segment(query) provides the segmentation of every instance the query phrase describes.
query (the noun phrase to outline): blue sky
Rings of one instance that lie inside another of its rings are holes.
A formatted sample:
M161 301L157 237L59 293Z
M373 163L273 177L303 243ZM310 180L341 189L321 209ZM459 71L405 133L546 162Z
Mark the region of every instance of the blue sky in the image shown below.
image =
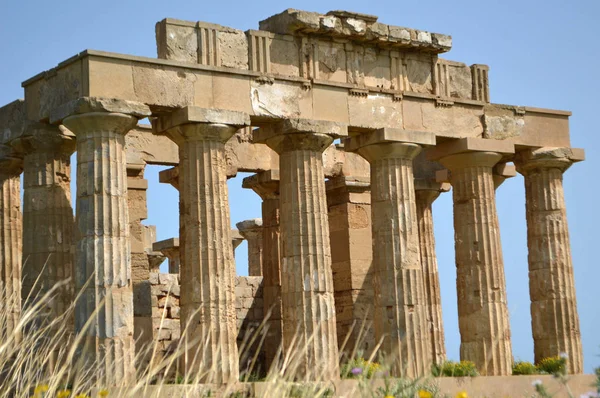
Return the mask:
M468 64L481 63L490 65L490 90L492 102L569 110L573 112L570 122L572 146L585 148L587 160L572 167L565 175L565 191L568 210L578 303L587 373L600 364L600 312L598 308L600 269L594 247L598 242L597 181L591 178L599 171L598 113L600 86L598 74L600 42L597 37L600 1L534 1L520 0L403 2L399 1L275 1L137 1L129 0L79 1L3 0L0 4L0 106L23 96L21 82L85 49L93 49L144 56L155 57L154 24L165 17L195 21L202 20L242 29L257 29L259 21L286 8L295 8L323 12L336 9L344 9L378 15L381 22L453 35L453 50L443 57ZM497 193L515 359L533 360L533 344L530 324L523 178L518 176L505 182ZM457 316L451 194L444 194L434 203L434 217L448 357L458 360L460 339ZM171 187L158 184L158 167L149 167L146 174L150 182L148 224L157 225L159 240L177 235L177 192ZM252 192L240 188L243 175L229 181L232 225L239 221L260 216L260 199ZM246 248L244 244L236 250L239 274L246 274Z

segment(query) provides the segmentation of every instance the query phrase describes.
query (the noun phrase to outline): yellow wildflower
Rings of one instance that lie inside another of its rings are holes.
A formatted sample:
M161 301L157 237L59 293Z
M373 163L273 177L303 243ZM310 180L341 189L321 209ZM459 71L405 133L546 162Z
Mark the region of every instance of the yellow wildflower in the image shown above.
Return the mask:
M35 395L40 395L38 394L44 393L48 391L48 385L44 384L43 384L35 387L34 392Z
M395 398L395 397L391 395L387 395L383 398Z
M60 391L57 394L57 398L67 398L71 395L71 391L67 389Z
M418 393L419 398L430 398L434 397L432 395L429 391L423 390L419 390Z
M103 389L99 391L98 394L101 397L105 397L109 395L109 391L107 389Z
M456 398L468 398L468 393L467 395L466 391L461 391L463 392L459 392L456 396Z

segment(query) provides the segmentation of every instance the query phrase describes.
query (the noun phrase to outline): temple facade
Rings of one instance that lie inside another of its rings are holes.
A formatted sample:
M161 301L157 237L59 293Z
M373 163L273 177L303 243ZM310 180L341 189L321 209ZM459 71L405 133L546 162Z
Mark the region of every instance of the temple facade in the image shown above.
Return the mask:
M340 11L321 14L290 9L259 22L259 30L242 31L209 23L165 19L156 24L157 59L87 50L23 82L24 98L0 108L0 280L13 323L39 296L62 280L72 281L60 288L47 313L51 317L63 312L78 294L72 332L86 334L82 355L97 363L118 363L105 369L107 385L117 385L132 379L141 363L135 353L150 344L161 344L160 351L169 356L169 346L182 339L185 349L179 369L185 374L206 374L216 383L234 382L247 362L238 347L249 330L265 334L259 358L264 369L294 354L298 380L331 380L339 377L339 357L372 356L389 365L393 376L419 377L446 358L431 203L451 189L453 198L461 359L473 361L482 375L506 375L512 372L511 336L496 197L503 181L519 173L524 175L532 326L536 360L567 353L569 374L584 371L562 177L571 164L584 160L584 150L570 147L569 112L491 103L487 65L467 65L441 57L451 49L452 39L447 35L378 23L376 16ZM141 223L147 218L145 165L171 165L159 178L179 191L180 236L156 243L155 231ZM227 180L238 172L253 172L242 184L262 198L261 218L237 221L237 230L231 229ZM248 240L249 278L235 277L234 249L244 239ZM70 192L70 155L76 153L76 192ZM158 265L168 257L170 274L159 274ZM156 327L162 317L170 321L165 329ZM70 196L76 196L75 218Z

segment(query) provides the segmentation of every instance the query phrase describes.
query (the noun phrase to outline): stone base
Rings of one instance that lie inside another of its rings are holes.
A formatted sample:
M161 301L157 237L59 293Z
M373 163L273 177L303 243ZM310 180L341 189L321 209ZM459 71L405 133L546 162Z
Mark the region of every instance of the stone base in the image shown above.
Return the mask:
M176 398L194 396L202 396L210 391L210 396L225 397L235 392L243 392L248 397L273 397L285 396L285 391L294 384L300 389L307 391L313 388L317 391L329 388L335 392L335 397L358 398L362 397L361 388L368 387L370 392L376 392L379 387L383 387L385 382L381 379L366 382L361 386L357 380L343 380L335 382L330 385L326 383L313 384L287 383L280 382L276 383L263 382L249 383L239 383L230 386L202 385L176 385L148 386L142 387L144 397ZM550 375L533 375L531 376L484 376L469 378L453 378L447 377L434 379L439 388L441 396L445 394L453 397L460 392L464 391L471 397L503 398L508 397L512 398L533 396L535 392L534 382L539 379L554 398L568 397L567 390ZM594 391L593 386L596 377L592 375L575 375L569 377L568 386L575 397ZM135 390L140 391L134 387L127 389L110 389L109 396L127 396ZM99 389L92 391L91 396L97 396ZM390 386L396 385L392 379Z

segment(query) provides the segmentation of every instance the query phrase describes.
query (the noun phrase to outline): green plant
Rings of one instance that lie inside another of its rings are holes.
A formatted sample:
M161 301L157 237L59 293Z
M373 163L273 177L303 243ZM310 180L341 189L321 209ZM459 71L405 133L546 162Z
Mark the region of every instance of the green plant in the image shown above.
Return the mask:
M518 361L513 364L512 370L512 374L515 375L530 375L537 374L538 370L535 365L530 362L524 361Z
M439 394L439 390L433 381L422 380L420 379L413 380L401 379L392 384L390 379L386 377L384 381L384 387L379 387L378 389L379 397L385 398L389 397L400 398L411 398L425 396L437 397Z
M542 359L536 366L539 372L553 375L564 374L566 373L566 357L562 356L553 356L555 357L550 357Z
M471 377L478 376L478 372L476 367L474 363L470 361L462 361L458 362L452 361L447 361L439 365L434 365L432 368L432 375L438 377L442 376L449 377Z
M360 357L351 360L342 366L340 372L342 378L365 378L369 379L373 377L376 373L380 371L381 367L379 363L370 361Z

